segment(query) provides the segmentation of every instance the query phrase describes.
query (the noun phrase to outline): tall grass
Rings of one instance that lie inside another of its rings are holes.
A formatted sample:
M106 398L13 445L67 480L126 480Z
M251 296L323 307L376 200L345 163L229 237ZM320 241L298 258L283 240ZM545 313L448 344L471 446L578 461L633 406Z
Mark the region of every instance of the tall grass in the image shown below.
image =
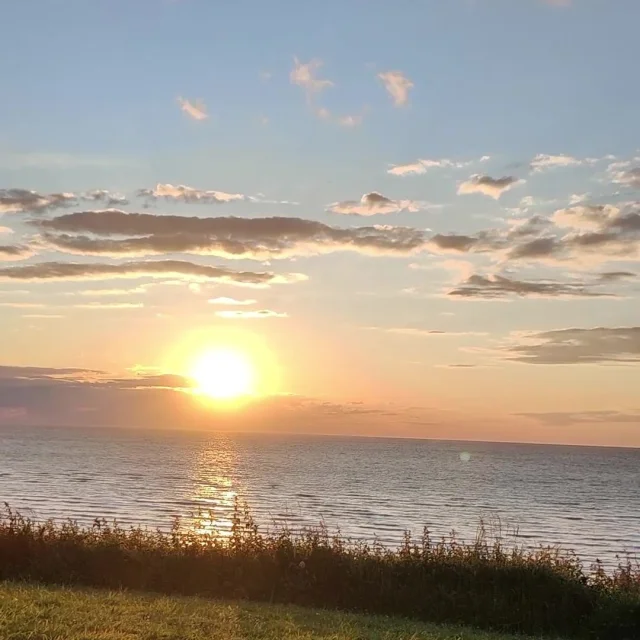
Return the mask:
M640 638L640 567L628 561L609 574L598 564L586 570L575 555L552 548L529 549L504 544L498 539L491 539L482 527L473 543L465 544L452 538L433 540L426 529L419 540L407 534L400 548L388 549L379 544L353 543L320 527L295 533L284 528L263 534L247 509L236 504L229 538L197 533L175 524L170 532L124 527L99 519L86 528L75 523L35 522L6 507L0 518L0 579L35 581L44 583L144 590L165 593L258 600L411 617L428 621L458 623L503 631L617 640Z

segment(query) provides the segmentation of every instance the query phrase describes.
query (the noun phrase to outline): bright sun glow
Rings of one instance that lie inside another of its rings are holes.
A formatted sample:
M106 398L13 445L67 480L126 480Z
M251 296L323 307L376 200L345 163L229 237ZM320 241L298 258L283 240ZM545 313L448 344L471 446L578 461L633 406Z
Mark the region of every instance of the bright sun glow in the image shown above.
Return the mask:
M255 391L256 383L256 372L252 361L239 350L219 348L205 352L195 360L190 371L190 376L196 383L198 392L209 397L220 400L232 400L244 396L252 395Z

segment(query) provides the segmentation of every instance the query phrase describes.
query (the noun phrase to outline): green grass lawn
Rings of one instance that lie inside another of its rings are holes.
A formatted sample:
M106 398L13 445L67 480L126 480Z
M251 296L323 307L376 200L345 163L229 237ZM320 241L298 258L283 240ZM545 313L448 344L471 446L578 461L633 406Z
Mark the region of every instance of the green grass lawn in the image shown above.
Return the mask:
M451 627L440 627L400 619L346 614L287 606L276 606L239 602L212 601L198 598L166 597L145 594L30 586L12 583L0 583L0 639L5 640L253 640L313 640L317 639L330 640L510 640L514 637Z

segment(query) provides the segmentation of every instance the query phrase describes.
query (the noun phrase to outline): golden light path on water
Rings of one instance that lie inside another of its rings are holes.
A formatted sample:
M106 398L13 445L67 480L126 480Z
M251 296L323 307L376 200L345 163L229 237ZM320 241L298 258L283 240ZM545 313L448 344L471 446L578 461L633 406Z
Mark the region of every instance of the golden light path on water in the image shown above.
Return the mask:
M205 448L201 450L195 459L192 474L192 484L194 488L193 501L197 506L199 512L193 514L188 526L197 533L225 538L231 536L232 518L235 501L239 494L240 487L234 479L237 465L237 453L233 442L229 438L218 437Z

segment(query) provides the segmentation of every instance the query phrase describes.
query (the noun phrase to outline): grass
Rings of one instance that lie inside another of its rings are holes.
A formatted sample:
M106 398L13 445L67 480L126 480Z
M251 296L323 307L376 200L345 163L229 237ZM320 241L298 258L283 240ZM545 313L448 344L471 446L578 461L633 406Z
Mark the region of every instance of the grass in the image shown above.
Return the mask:
M205 600L197 597L167 597L147 594L68 589L5 583L0 586L0 637L4 640L242 640L453 640L515 640L514 636L499 635L460 628L442 627L401 619L322 611L291 606Z
M586 572L577 557L552 548L529 549L503 546L499 540L490 540L482 528L473 544L462 544L454 538L433 541L427 532L415 542L408 535L400 549L386 549L380 545L354 544L321 528L294 534L286 529L262 534L246 510L235 510L231 535L228 539L181 529L178 522L170 533L140 529L125 529L101 520L86 528L74 523L34 522L8 509L0 518L0 579L118 590L122 589L180 595L286 604L407 618L428 622L465 625L498 632L614 640L640 639L640 568L628 562L608 575L599 564Z

